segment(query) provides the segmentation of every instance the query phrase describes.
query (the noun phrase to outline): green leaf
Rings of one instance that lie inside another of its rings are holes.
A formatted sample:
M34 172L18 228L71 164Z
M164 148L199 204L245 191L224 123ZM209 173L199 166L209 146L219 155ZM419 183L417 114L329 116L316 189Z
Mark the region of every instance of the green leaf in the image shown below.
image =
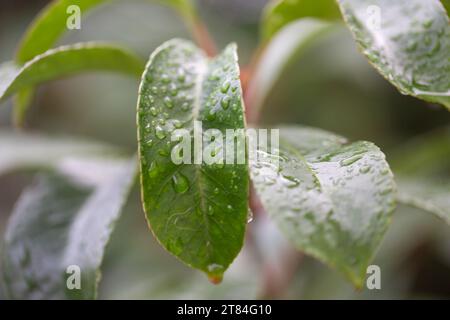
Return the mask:
M135 159L131 161L117 160L116 161L91 163L98 179L94 183L81 178L75 173L76 180L61 174L42 175L28 188L24 191L17 204L7 226L5 236L5 248L3 254L3 274L9 296L14 299L92 299L96 297L97 287L100 277L99 269L106 245L134 180L137 166ZM81 288L69 290L67 282L71 283L70 275L74 273L68 266L79 266L81 273Z
M212 128L218 129L225 137L226 129L244 129L243 108L236 49L236 45L229 45L220 55L213 59L208 59L203 52L188 41L175 39L167 42L159 47L151 56L143 76L140 88L138 106L138 129L141 169L141 184L144 206L147 217L154 234L166 249L188 265L206 272L213 282L219 282L224 272L242 248L247 217L248 177L248 167L244 164L208 165L204 162L200 164L175 164L171 158L171 150L178 142L171 142L171 132L177 128L186 129L192 134L195 121L202 121L203 131Z
M280 142L279 155L275 152L259 152L257 161L252 164L251 171L252 181L266 211L273 218L290 241L299 249L315 257L341 272L356 286L361 288L366 274L366 270L389 224L392 213L395 207L395 187L392 174L383 154L373 143L363 141L348 143L344 138L325 131L304 127L282 127L280 131Z
M440 103L450 109L450 30L449 19L445 10L439 0L338 0L339 4L345 20L361 49L371 63L378 71L404 94L411 95L430 102Z
M333 0L272 0L266 7L263 14L261 24L261 31L263 40L266 41L273 37L277 32L290 23L298 19L308 17L322 18L328 20L334 20L340 18L339 10Z
M52 49L34 58L21 67L11 62L0 65L0 100L1 100L18 91L51 80L62 77L79 73L85 71L97 70L114 71L137 76L143 71L143 64L139 58L133 54L121 48L110 45L97 43L81 43Z
M399 201L405 204L433 213L446 222L450 224L450 145L450 128L440 129L414 139L405 145L401 146L391 158L399 190Z
M252 106L250 111L254 114L258 114L266 98L283 72L295 58L303 53L309 46L313 42L333 30L333 25L311 18L304 18L291 23L286 26L278 32L268 44L261 56L255 71L246 92L248 104Z
M449 178L441 179L433 178L396 176L396 180L399 188L398 197L398 201L432 213L434 214L450 225L450 187Z
M54 137L40 134L20 133L3 130L0 130L0 150L7 150L7 152L0 152L0 175L14 171L28 169L41 169L52 170L69 162L74 158L87 158L111 156L117 156L124 155L117 148L101 143L66 137Z
M16 57L17 62L21 64L26 62L52 48L58 40L67 30L67 20L69 16L67 12L67 8L72 5L77 5L80 9L82 15L92 8L100 4L110 1L111 0L78 0L75 2L72 0L60 0L52 2L45 7L30 25L22 39Z

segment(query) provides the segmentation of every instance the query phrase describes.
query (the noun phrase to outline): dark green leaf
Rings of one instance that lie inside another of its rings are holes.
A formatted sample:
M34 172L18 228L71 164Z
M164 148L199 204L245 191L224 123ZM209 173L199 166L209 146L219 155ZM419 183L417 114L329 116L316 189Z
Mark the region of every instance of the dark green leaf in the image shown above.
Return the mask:
M252 106L250 112L257 114L267 96L285 69L295 58L306 50L310 44L333 29L331 24L326 23L316 19L304 18L291 23L286 26L278 32L268 44L261 57L246 92L248 104Z
M246 164L209 165L205 164L174 164L171 158L171 150L178 142L171 142L171 132L177 128L187 129L191 135L195 121L202 121L203 131L212 128L218 129L225 137L225 129L244 129L243 110L236 49L235 45L228 46L221 55L211 60L206 57L204 53L189 42L177 39L165 43L152 54L141 82L138 105L139 144L141 165L141 186L145 211L154 234L166 249L188 265L206 272L213 281L219 281L223 273L242 248L247 216L248 176L248 169Z
M118 156L123 154L119 150L111 146L95 142L66 137L55 137L26 133L19 133L4 130L0 132L0 150L7 150L7 152L0 152L0 175L12 171L27 169L54 169L69 162L74 158L87 158L111 156Z
M321 18L329 20L339 19L340 15L339 10L334 0L275 0L270 2L265 9L262 19L261 28L263 40L267 41L285 26L294 21L301 18L310 17Z
M427 101L439 103L450 109L450 30L449 19L445 10L439 0L338 0L345 20L362 50L369 60L378 71L404 94L412 95Z
M373 143L362 141L349 143L343 138L328 132L304 127L285 127L280 130L280 155L261 151L260 158L252 166L251 171L253 183L266 211L277 223L282 231L294 244L299 249L317 258L340 271L358 287L362 286L366 274L366 270L389 224L391 215L395 206L395 187L392 174L383 154Z
M61 174L43 175L38 178L33 185L24 191L15 208L7 227L5 237L5 248L3 254L3 274L9 297L16 299L92 299L96 297L97 285L100 278L99 268L103 257L105 247L134 180L137 165L135 159L131 161L90 162L92 171L87 174L83 171L63 170L72 177ZM81 273L81 288L70 290L67 283L72 272L68 266L79 266Z
M100 70L120 72L133 75L139 75L143 69L143 64L140 59L131 53L121 48L105 44L93 43L83 43L64 46L55 49L51 49L27 62L22 68L11 62L0 65L0 100L18 91L40 83L62 77L79 73L83 71Z

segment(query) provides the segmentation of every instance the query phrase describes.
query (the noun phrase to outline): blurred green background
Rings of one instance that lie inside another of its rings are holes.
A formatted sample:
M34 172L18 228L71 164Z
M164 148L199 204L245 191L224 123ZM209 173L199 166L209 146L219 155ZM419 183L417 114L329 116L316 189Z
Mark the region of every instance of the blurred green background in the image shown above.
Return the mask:
M297 123L326 129L353 139L374 141L386 153L388 160L406 143L415 137L450 125L450 113L443 108L401 94L375 71L358 51L348 31L341 26L337 32L318 41L287 69L265 103L262 119L267 124L275 127L277 123ZM291 250L274 228L263 218L256 219L248 226L260 239L259 244L264 256L256 258L248 243L219 286L210 285L203 275L186 267L159 247L149 231L141 209L138 189L136 185L108 249L103 268L103 280L100 286L100 298L209 298L252 299L260 297L266 285L266 268L279 260L281 250ZM382 268L382 289L356 291L340 275L307 256L295 267L293 278L277 297L293 299L320 298L450 298L450 229L431 214L400 205L374 263ZM132 153L136 148L135 108L138 88L137 80L116 74L96 73L55 81L41 86L27 119L27 130L78 136L107 142L122 146ZM145 59L162 42L174 37L190 38L183 24L169 8L150 4L145 0L132 0L112 3L83 17L81 30L70 31L60 43L68 43L92 40L113 41L129 47ZM241 65L247 64L258 41L258 20L266 0L199 0L202 16L221 49L230 41L238 44ZM25 28L48 1L0 1L0 62L11 60ZM19 193L30 179L30 174L15 174L0 178L0 236ZM11 129L11 100L0 106L0 129ZM0 299L5 295L0 288Z

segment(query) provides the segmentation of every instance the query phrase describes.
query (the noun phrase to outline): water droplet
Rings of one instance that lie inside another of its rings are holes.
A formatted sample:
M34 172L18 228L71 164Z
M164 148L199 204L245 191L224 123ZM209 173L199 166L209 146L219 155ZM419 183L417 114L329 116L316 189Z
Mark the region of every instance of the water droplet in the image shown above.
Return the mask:
M189 104L186 102L184 102L181 107L182 110L184 111L188 111L189 109Z
M228 96L224 96L221 100L221 104L222 108L226 110L227 109L228 109L230 102L230 97Z
M230 87L230 83L229 81L225 81L221 87L221 89L220 89L222 93L227 93L227 91L228 91Z
M173 106L173 102L170 97L165 97L164 99L164 103L167 108L173 108L174 104Z
M169 91L171 95L172 96L176 96L178 93L178 89L176 85L175 84L171 84L169 90Z
M247 221L247 223L251 223L253 220L253 213L251 209L252 208L248 208Z
M170 78L167 74L163 74L162 76L161 74L161 81L164 83L170 83Z
M155 107L151 107L150 109L150 113L154 116L156 116L158 113L157 109Z
M208 208L208 215L213 215L214 213L214 208L210 205Z
M207 120L212 121L216 119L216 112L215 114L214 110L211 109L208 113L207 116Z
M232 205L227 205L227 207L228 211L232 211L233 209Z
M157 126L155 130L155 134L157 138L161 140L165 138L166 136L165 130L162 127L158 126Z
M217 188L214 189L214 194L216 194L216 195L220 193L220 190Z
M159 169L157 164L156 162L152 162L148 171L149 177L153 178L157 177L159 173Z
M353 156L352 156L348 158L341 160L340 163L341 166L346 166L350 165L354 163L362 158L362 155L358 154Z
M168 150L164 149L159 149L158 152L158 154L164 157L167 157L169 154Z
M173 175L172 180L172 184L175 191L176 192L181 194L186 192L189 188L189 182L187 178L183 175L181 173L177 173Z
M371 168L370 166L366 165L364 166L362 166L359 170L359 172L364 174L369 172Z
M158 88L156 86L152 86L154 87L151 87L151 91L153 94L157 94L158 92Z

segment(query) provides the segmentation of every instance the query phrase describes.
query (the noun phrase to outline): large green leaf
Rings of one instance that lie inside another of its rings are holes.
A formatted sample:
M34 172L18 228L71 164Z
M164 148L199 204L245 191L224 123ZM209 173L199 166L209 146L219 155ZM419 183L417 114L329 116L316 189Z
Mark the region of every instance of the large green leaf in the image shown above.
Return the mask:
M294 21L301 18L310 17L321 18L329 20L339 19L340 15L339 10L334 0L272 0L266 7L262 17L261 25L261 29L263 40L266 41L272 37L285 26Z
M399 190L399 201L433 213L445 221L450 225L450 128L440 129L414 139L410 142L398 148L396 153L391 157L391 162L394 169Z
M378 71L404 94L412 95L427 101L439 103L450 109L450 30L449 19L445 10L439 0L338 0L342 12L346 22L365 55Z
M321 130L302 127L282 127L280 131L280 141L279 156L272 151L268 152L261 150L251 168L252 181L266 211L277 223L282 231L297 248L317 258L340 271L358 287L362 286L366 274L366 270L389 224L391 215L395 206L395 187L392 174L383 154L373 143L363 141L348 143L344 138Z
M67 163L70 163L72 159L117 156L123 155L121 151L114 147L105 144L68 137L54 137L40 134L20 133L3 130L0 130L0 170L0 175L8 172L27 169L39 169L52 170Z
M21 196L8 223L5 236L5 247L3 253L3 274L9 297L16 299L92 299L96 297L97 287L100 276L99 269L107 242L134 180L137 167L136 159L91 163L91 174L95 172L95 179L82 179L86 172L66 172L70 177L65 174L48 174L40 176ZM70 290L66 282L73 271L68 266L79 266L81 273L81 288Z
M139 75L143 69L143 63L137 56L121 48L106 44L96 43L82 43L60 47L55 49L51 49L42 54L37 56L21 67L12 62L7 63L0 65L0 100L22 89L26 89L34 85L58 78L79 73L83 71L97 70L114 71L134 75Z
M267 45L260 58L246 92L246 101L251 107L251 116L258 115L265 99L283 72L292 61L305 50L307 49L310 44L333 29L332 25L313 18L303 18L289 24L279 31Z
M175 39L167 42L161 46L152 54L143 76L139 94L138 109L138 129L141 169L141 186L145 211L152 230L159 241L166 249L188 265L206 272L212 281L220 281L223 273L239 252L242 247L247 217L248 169L246 164L229 164L225 165L189 164L184 163L177 165L171 160L171 152L177 141L171 142L171 134L174 129L188 129L191 135L196 121L202 121L203 130L216 128L225 136L226 129L244 128L243 108L236 49L235 45L228 46L220 55L213 59L208 59L203 52L188 41Z

